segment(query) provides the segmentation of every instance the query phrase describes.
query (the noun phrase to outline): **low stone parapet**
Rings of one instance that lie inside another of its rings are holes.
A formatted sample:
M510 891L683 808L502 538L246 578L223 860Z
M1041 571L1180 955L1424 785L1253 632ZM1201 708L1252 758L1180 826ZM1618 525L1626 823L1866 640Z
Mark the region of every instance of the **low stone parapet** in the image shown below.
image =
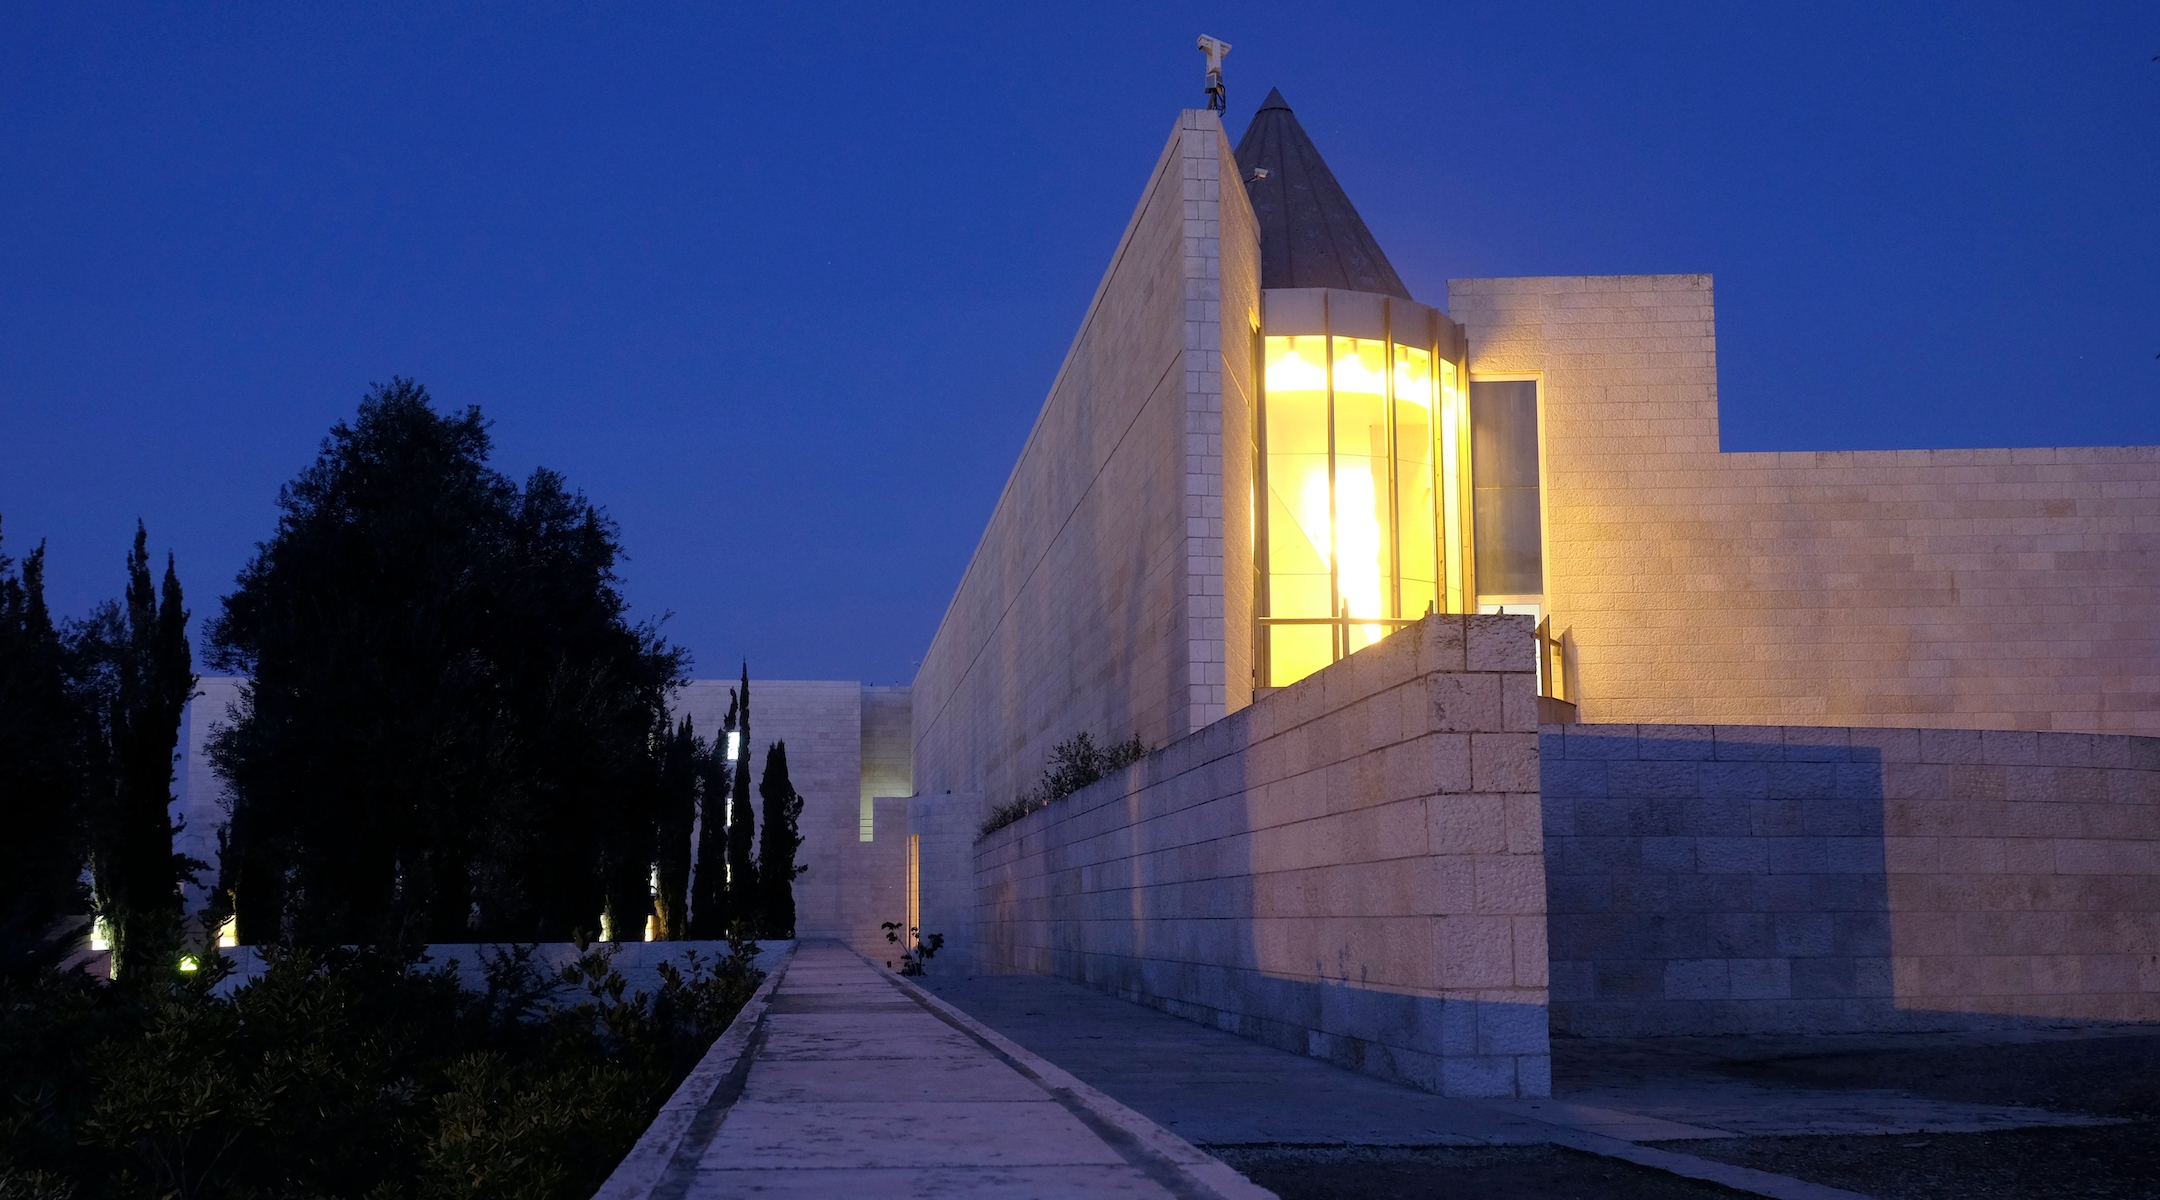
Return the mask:
M1188 1018L1449 1095L1546 1095L1549 1090L1543 869L1530 620L1520 616L1432 616L985 838L974 848L977 970L1061 974Z

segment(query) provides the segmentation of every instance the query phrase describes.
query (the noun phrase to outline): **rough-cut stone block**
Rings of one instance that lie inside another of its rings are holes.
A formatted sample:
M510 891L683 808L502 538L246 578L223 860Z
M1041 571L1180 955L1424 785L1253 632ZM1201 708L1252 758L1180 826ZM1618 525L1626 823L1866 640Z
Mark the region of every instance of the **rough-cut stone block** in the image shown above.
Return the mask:
M1662 997L1669 1000L1726 999L1730 994L1729 964L1726 959L1709 960L1675 960L1665 964Z
M1534 669L1536 651L1532 635L1533 622L1526 616L1491 615L1467 617L1466 669L1475 672L1526 672Z
M1471 735L1472 786L1480 792L1514 792L1533 793L1539 791L1539 779L1536 735L1523 733L1477 733Z
M1505 677L1494 674L1456 674L1431 674L1425 680L1431 708L1425 729L1453 733L1501 730L1506 728L1501 702L1501 684Z

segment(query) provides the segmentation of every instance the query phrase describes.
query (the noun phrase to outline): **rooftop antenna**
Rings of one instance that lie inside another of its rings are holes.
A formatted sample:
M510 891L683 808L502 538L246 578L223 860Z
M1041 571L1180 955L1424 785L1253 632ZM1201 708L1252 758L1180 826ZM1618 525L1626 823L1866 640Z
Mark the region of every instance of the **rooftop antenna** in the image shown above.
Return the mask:
M1222 78L1222 61L1232 48L1230 44L1204 34L1199 36L1197 46L1207 57L1205 90L1208 97L1207 110L1220 112L1226 110L1226 88Z

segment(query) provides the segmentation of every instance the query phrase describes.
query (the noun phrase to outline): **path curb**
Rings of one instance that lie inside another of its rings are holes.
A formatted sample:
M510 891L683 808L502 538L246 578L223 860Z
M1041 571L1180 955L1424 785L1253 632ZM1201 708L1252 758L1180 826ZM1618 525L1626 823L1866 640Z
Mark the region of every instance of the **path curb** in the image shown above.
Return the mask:
M1872 1200L1867 1195L1782 1175L1676 1152L1649 1147L1603 1135L1568 1130L1550 1139L1553 1144L1612 1158L1778 1200Z
M1226 1200L1279 1200L1276 1194L1255 1184L1220 1159L1214 1158L1183 1138L1012 1041L947 1002L856 951L858 955L916 1001L1008 1058L1019 1069L1055 1095L1063 1093L1099 1122L1134 1142L1148 1154L1183 1175L1199 1192Z
M774 992L794 958L799 941L790 947L721 1035L658 1112L643 1135L594 1194L593 1200L647 1200L666 1179L682 1147L724 1083L733 1075L750 1050Z

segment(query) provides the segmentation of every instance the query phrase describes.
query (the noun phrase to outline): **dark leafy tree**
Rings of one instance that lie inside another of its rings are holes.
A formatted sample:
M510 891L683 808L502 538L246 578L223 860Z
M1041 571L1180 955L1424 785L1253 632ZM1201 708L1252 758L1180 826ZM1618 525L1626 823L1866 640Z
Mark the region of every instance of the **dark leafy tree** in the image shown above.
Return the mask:
M727 937L729 929L727 874L727 819L734 769L729 747L740 746L738 725L739 695L730 689L730 702L720 733L700 773L699 813L696 831L696 858L692 876L689 922L691 938L711 940Z
M170 554L161 589L153 587L145 529L140 522L127 563L128 582L123 603L106 602L68 630L69 684L78 717L77 767L82 779L95 908L109 935L116 978L151 963L171 962L182 938L182 883L206 865L174 852L174 837L182 828L170 815L175 759L182 716L195 685L181 586Z
M661 756L661 772L656 821L655 888L656 931L658 940L681 940L690 937L688 907L697 801L701 783L709 771L710 749L695 735L691 718L686 714L670 734L664 726L658 732L667 739Z
M760 910L762 895L754 853L756 819L750 791L750 685L745 663L740 687L738 719L739 751L735 759L728 813L727 845L728 917L731 926L755 931L762 924Z
M221 885L231 891L244 941L401 946L452 938L557 939L592 926L610 904L631 909L629 877L642 889L652 859L653 731L686 661L649 626L628 623L614 568L621 551L613 523L554 473L536 470L523 489L487 467L488 428L477 408L437 414L424 388L396 379L365 397L355 422L334 427L315 463L281 491L279 527L246 567L209 631L213 663L250 676L232 719L213 739L212 757L234 796Z
M9 867L0 874L0 975L16 977L56 960L70 948L74 928L55 929L58 918L83 913L86 903L79 880L84 859L78 780L68 755L75 731L65 687L62 644L43 595L43 544L19 563L0 554L0 810L8 821Z
M658 767L652 733L665 719L666 695L683 674L687 659L661 642L652 627L628 625L613 568L620 553L614 526L552 471L535 471L516 503L496 620L490 623L486 653L505 681L500 703L515 786L499 789L487 815L487 843L479 858L476 927L489 935L539 939L590 926L594 913L605 913L613 936L635 940L652 910L650 879L654 858ZM565 887L597 870L593 883Z
M797 865L796 854L803 840L799 831L799 819L805 801L791 784L784 742L776 741L769 749L759 791L763 804L763 825L759 859L759 879L762 886L761 919L765 937L788 938L795 937L795 906L791 884L809 868Z

